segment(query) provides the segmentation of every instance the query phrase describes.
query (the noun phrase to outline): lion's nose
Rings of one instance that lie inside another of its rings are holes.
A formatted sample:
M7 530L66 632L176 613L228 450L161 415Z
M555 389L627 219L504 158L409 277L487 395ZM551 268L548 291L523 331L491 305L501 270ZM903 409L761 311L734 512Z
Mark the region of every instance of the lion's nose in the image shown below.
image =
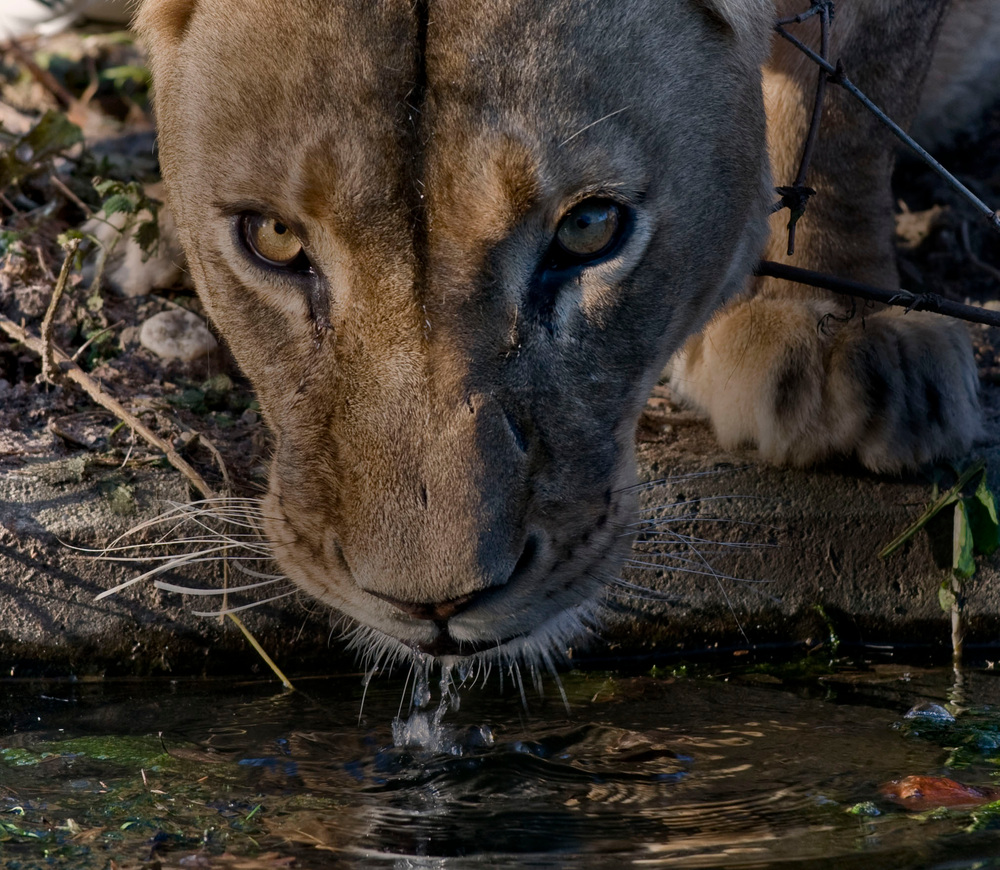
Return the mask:
M432 621L438 623L444 622L468 608L481 593L475 592L440 602L417 602L407 601L374 591L370 593L382 599L403 612L416 619Z

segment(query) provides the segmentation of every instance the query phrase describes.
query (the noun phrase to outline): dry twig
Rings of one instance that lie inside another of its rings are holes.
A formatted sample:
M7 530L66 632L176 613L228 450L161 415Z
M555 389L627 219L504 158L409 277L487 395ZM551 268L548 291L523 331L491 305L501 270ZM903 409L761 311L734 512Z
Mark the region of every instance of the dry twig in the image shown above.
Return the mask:
M182 473L205 498L213 498L215 493L193 467L180 456L171 444L161 438L113 397L104 391L100 384L60 350L11 320L0 313L0 329L10 337L24 345L43 359L43 367L46 353L50 353L53 367L57 376L66 378L79 386L97 403L122 420L145 439L150 444L163 453L172 466Z
M45 315L41 325L41 349L42 371L41 376L44 381L51 384L55 383L57 373L54 355L55 351L52 338L55 316L66 287L73 262L80 244L80 239L71 239L65 246L66 254Z
M50 352L59 375L77 384L97 403L109 411L136 431L150 444L162 452L173 467L182 473L205 499L216 498L216 493L204 480L177 452L172 445L158 436L116 400L102 389L101 385L61 351L50 344L46 345L42 339L0 313L0 329L10 337L24 345L44 359L45 353ZM226 614L237 626L286 688L294 689L293 685L263 649L240 619L233 613Z
M49 178L50 182L72 202L90 219L94 217L94 211L84 202L63 182L59 178L54 172Z
M100 116L84 102L78 99L50 72L39 66L28 52L14 39L9 39L6 49L11 52L18 63L63 106L70 121L81 127L87 127Z
M106 334L124 325L126 320L120 320L115 323L108 326L96 332L87 339L73 354L71 358L72 362L78 362L89 346Z

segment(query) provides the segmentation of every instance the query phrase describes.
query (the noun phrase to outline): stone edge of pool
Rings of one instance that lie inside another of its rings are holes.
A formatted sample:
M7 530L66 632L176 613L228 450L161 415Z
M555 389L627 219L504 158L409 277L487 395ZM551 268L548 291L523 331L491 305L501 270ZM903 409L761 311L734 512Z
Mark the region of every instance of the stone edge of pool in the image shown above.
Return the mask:
M681 542L666 548L683 572L639 565L625 570L626 581L655 591L630 598L629 615L618 618L574 652L574 658L642 655L687 656L717 649L767 648L795 644L808 647L827 641L831 628L849 645L895 645L947 651L950 641L950 619L939 608L938 587L951 573L946 565L951 513L939 520L933 535L922 532L889 559L879 559L878 551L919 516L932 497L928 476L893 479L867 474L848 464L803 471L760 466L751 452L736 454L719 451L707 427L690 412L671 409L662 387L654 395L640 425L638 456L644 480L668 479L644 494L649 513L664 516L661 538L701 537L750 546L724 547L701 543L696 552ZM89 468L84 475L68 460L36 455L0 472L0 677L199 676L205 674L261 675L265 667L233 624L191 614L191 602L142 582L98 602L96 595L138 573L131 565L99 561L67 545L99 547L139 521L187 498L186 485L172 469L149 468L136 472L129 483L135 512L123 516L112 492L113 469ZM306 600L289 599L241 615L287 674L349 672L357 666L339 642L338 618ZM966 584L966 641L970 648L1000 646L1000 553L977 559L977 573ZM986 459L992 488L1000 492L1000 387L986 387L983 394L989 438L973 452ZM193 585L206 580L214 565L194 565L188 575ZM654 563L649 545L636 559Z

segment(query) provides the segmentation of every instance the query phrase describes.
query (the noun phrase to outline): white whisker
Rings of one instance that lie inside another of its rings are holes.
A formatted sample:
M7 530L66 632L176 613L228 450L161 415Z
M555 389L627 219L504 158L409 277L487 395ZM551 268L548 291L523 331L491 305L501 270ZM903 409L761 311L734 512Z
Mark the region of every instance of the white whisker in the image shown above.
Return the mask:
M759 496L745 496L723 495L721 496L708 496L688 499L683 501L652 506L645 508L640 508L637 513L641 515L654 512L659 510L672 509L722 501L726 502L745 501L750 500L754 501L767 500L763 497Z
M296 589L254 602L247 604L226 608L216 611L191 611L193 615L209 617L215 617L243 611L259 607L272 602L298 594L300 590Z
M559 143L558 148L561 148L586 131L603 122L632 108L630 105L609 113L598 119L589 123Z
M657 487L664 487L686 481L711 477L717 477L748 470L753 467L748 465L738 467L717 469L685 473L638 483L616 490L618 492L641 491L653 489Z
M268 586L287 578L279 577L267 581L239 586L231 586L219 589L210 589L187 587L158 580L154 581L154 587L162 591L172 592L194 596L216 596L244 592L248 590Z
M268 574L261 572L255 571L247 567L242 559L234 558L232 560L233 567L245 575L254 578L267 580L286 579L284 574Z

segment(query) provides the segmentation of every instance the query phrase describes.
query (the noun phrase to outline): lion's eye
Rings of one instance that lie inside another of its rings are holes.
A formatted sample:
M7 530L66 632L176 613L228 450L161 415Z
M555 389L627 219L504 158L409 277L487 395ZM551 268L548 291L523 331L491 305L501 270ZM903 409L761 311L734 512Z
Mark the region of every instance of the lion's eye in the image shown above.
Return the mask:
M590 199L579 203L567 212L560 222L556 232L556 242L562 259L568 259L575 264L582 264L608 255L619 240L624 220L618 205L606 199Z
M269 266L284 268L295 265L298 260L303 257L303 245L296 235L284 224L277 220L254 213L247 213L240 217L240 234L243 241L252 254Z

